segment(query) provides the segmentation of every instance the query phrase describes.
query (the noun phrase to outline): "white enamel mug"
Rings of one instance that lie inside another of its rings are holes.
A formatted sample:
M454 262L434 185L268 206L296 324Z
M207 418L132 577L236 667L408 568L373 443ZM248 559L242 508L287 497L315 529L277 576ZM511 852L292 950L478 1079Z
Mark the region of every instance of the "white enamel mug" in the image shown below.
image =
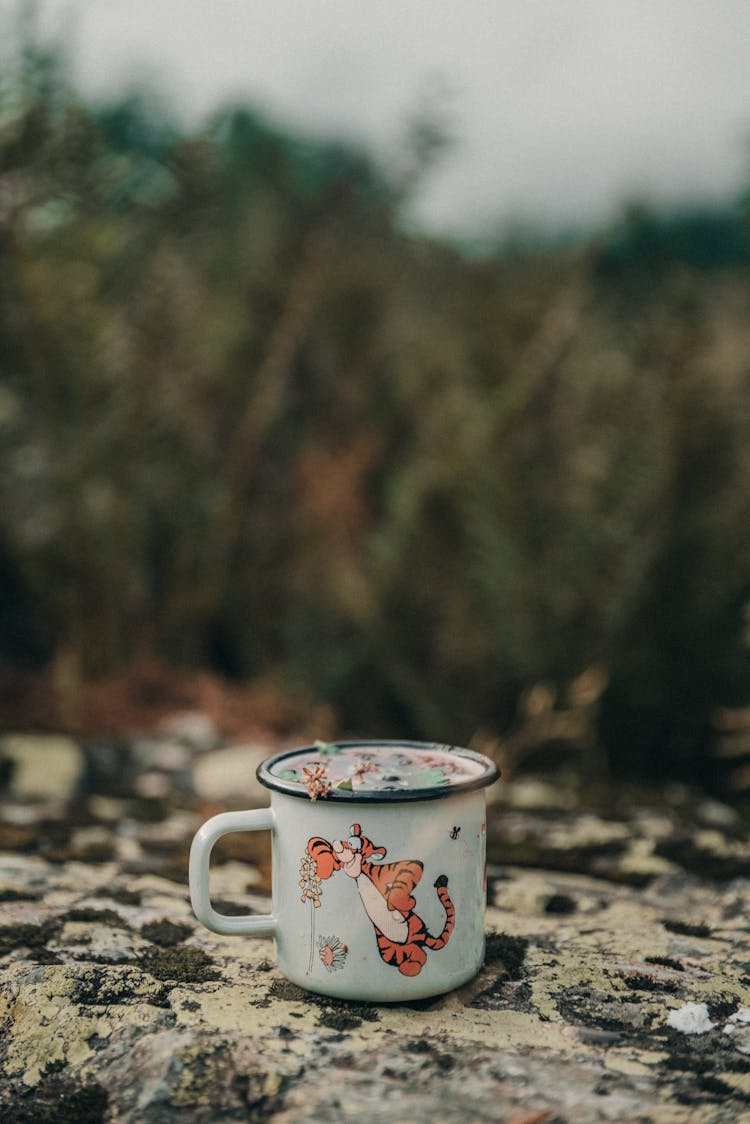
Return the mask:
M379 787L366 774L362 787L347 781L314 800L288 767L315 754L315 747L284 752L266 760L257 771L258 780L272 792L270 808L222 813L205 822L194 838L190 858L190 894L196 918L215 933L275 937L279 967L289 980L308 990L341 998L387 1002L421 998L446 992L472 979L483 963L486 886L486 810L484 789L500 777L494 762L472 751L442 745L402 741L339 742L334 752L364 754L369 761L393 760L394 754L423 761L431 782L427 787ZM272 831L272 915L224 916L212 908L209 891L209 863L212 845L227 832L265 830ZM446 762L457 778L434 784L434 761Z

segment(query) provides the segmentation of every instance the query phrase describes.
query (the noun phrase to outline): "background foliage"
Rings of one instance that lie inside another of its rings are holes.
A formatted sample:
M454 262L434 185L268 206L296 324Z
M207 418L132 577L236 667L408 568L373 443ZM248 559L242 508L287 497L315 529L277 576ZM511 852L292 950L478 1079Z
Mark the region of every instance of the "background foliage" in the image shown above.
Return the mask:
M0 596L2 659L14 667L65 664L90 679L149 656L242 679L271 679L333 704L343 730L467 740L512 731L522 716L591 706L590 762L620 771L714 781L712 743L716 709L750 701L750 246L742 207L665 216L633 208L616 227L564 248L505 246L476 255L403 230L399 210L441 140L428 121L414 128L401 183L392 182L360 151L289 135L244 107L230 107L189 135L155 105L134 97L106 107L86 105L69 89L58 58L27 44L3 74L0 95Z

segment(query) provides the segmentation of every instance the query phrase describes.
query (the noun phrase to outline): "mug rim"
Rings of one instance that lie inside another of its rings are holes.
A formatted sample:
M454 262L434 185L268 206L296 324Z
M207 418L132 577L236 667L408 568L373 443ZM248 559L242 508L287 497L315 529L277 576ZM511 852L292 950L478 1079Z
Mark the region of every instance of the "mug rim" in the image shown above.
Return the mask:
M484 770L479 775L447 785L410 789L373 790L358 791L333 789L324 797L319 798L321 803L339 802L344 803L395 803L444 799L459 794L484 788L496 782L501 776L500 769L491 759L475 751L450 744L399 739L358 739L337 741L333 744L342 749L365 748L395 748L414 749L432 752L440 752L464 758L481 765ZM316 745L288 749L273 755L262 762L256 770L257 779L264 787L315 804L305 788L298 784L272 774L271 769L285 759L305 753L315 753Z

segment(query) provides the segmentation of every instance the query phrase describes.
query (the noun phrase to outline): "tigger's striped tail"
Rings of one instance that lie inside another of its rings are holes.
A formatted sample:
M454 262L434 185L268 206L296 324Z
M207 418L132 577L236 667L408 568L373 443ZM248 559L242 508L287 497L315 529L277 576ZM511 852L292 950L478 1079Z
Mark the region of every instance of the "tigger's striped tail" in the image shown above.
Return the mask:
M448 893L447 886L448 880L446 875L442 874L436 880L434 884L437 891L437 895L446 912L446 920L442 931L439 936L426 935L425 944L432 949L440 949L446 945L453 931L455 924L455 908Z

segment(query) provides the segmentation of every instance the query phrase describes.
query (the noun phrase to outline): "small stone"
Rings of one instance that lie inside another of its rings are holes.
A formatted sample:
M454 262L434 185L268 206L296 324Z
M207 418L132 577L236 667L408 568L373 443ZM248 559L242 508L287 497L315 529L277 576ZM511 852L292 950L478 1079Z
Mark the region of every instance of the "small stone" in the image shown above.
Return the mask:
M730 1036L734 1049L744 1055L750 1055L750 1007L744 1007L737 1010L728 1020L723 1028L723 1033Z
M130 836L126 833L118 833L114 843L115 853L118 860L124 863L136 863L140 862L143 856L143 848L140 843L136 838Z
M194 789L197 795L208 801L238 801L249 807L263 806L268 803L268 793L255 776L258 765L268 757L270 751L267 746L248 744L231 746L207 753L198 760L195 766L193 776Z
M0 738L0 757L11 762L9 785L11 796L18 799L31 800L36 799L65 801L72 797L83 774L85 763L84 754L76 742L65 736L13 734Z
M712 799L706 799L701 802L697 810L700 817L704 823L710 826L720 828L731 828L741 822L741 818L737 810L719 801Z
M746 1007L738 1009L728 1020L724 1028L726 1030L730 1025L737 1024L750 1024L750 1008Z
M120 799L103 795L95 794L88 798L87 804L89 812L98 820L110 823L118 823L124 818L126 807L126 802Z
M161 723L161 732L181 743L189 748L199 752L204 752L215 748L221 741L220 733L216 725L208 715L198 711L185 711L170 716Z
M86 852L83 858L89 858L89 849L99 847L112 848L113 838L111 828L100 825L93 825L88 827L79 828L74 831L71 838L71 848L76 852Z
M172 790L172 785L170 779L165 773L157 771L148 771L136 777L134 783L134 787L139 796L146 798L152 798L161 799L167 796Z
M186 747L178 743L169 741L157 744L153 747L152 756L154 765L159 769L171 772L178 771L188 768L190 761L190 755Z
M685 1034L703 1034L709 1031L715 1025L710 1019L707 1005L703 1003L688 1002L678 1009L671 1011L667 1019L667 1025Z

